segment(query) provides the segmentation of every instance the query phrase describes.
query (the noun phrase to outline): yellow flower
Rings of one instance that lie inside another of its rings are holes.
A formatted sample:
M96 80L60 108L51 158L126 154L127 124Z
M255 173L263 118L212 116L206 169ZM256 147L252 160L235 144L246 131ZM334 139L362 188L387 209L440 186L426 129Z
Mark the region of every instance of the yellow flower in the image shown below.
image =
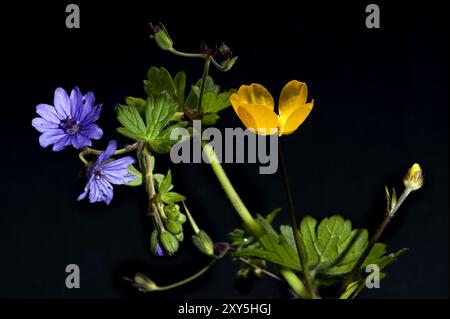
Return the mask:
M246 127L247 128L258 134L267 135L278 133L279 136L292 134L304 121L312 110L314 100L307 104L307 87L305 83L294 80L287 83L284 87L280 95L279 102L279 114L274 113L274 100L270 93L261 84L242 85L237 93L234 93L230 98L231 103L236 113Z

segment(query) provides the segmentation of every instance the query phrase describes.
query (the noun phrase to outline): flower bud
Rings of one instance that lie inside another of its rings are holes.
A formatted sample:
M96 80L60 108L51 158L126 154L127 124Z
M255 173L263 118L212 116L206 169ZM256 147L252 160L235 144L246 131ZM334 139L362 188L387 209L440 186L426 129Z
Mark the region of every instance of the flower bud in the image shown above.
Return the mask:
M414 191L420 189L423 185L423 179L422 170L419 164L416 163L412 165L412 166L408 171L403 180L405 187L410 191Z
M180 213L177 218L177 221L182 224L186 222L186 218L187 219L185 214Z
M154 33L153 37L160 48L164 50L171 50L173 46L173 42L164 26L162 24L154 26L150 22L150 26Z
M179 244L177 238L169 232L164 230L160 233L160 240L162 245L164 249L169 255L173 255L178 249L179 248Z
M164 221L164 225L169 232L175 235L181 232L182 232L183 228L180 222L168 219L165 219Z
M168 218L168 219L173 220L177 220L180 213L179 210L180 206L176 204L173 204L169 205L164 208L164 212Z
M133 280L133 286L137 288L139 291L144 292L149 292L158 290L159 288L154 281L153 281L141 273L136 273Z
M181 242L184 240L184 233L182 232L179 233L174 235L180 243Z
M159 235L159 231L155 230L152 232L151 239L151 250L153 254L159 256L163 256L164 254L164 252L161 247L158 240Z
M192 240L195 246L203 253L210 256L214 255L214 245L207 233L200 229L199 233L192 236Z

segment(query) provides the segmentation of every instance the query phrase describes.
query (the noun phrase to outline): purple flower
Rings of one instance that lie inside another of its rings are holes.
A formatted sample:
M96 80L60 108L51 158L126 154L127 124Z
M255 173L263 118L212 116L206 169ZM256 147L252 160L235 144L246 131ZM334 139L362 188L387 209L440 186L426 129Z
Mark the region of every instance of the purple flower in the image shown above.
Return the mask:
M164 256L164 252L163 249L162 249L160 244L158 242L157 246L157 250L156 252L158 256Z
M113 197L113 188L111 184L119 185L126 184L134 180L136 176L128 171L129 166L133 164L135 161L132 157L128 156L115 160L110 159L116 150L117 148L117 142L113 140L109 142L106 150L99 155L96 161L89 170L88 177L88 181L83 193L78 198L79 201L85 198L89 191L89 199L90 203L98 202L102 201L109 205Z
M40 104L36 106L36 111L39 116L32 120L32 126L43 134L39 137L40 146L45 147L53 144L53 151L59 151L70 145L78 149L92 145L91 139L97 140L101 138L103 134L102 130L98 125L94 123L99 117L102 105L95 105L95 98L93 93L89 92L83 96L77 86L71 92L70 97L64 89L60 88L56 89L54 95L54 106L46 104Z

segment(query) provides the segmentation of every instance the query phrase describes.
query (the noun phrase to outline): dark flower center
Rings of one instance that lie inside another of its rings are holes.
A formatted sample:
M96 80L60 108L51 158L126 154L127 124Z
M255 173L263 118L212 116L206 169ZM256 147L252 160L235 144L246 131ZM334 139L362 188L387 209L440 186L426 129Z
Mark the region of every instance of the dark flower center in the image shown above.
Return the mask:
M61 120L60 125L60 126L64 131L70 135L74 135L79 131L80 127L79 122L73 119L72 117L68 116L65 120Z

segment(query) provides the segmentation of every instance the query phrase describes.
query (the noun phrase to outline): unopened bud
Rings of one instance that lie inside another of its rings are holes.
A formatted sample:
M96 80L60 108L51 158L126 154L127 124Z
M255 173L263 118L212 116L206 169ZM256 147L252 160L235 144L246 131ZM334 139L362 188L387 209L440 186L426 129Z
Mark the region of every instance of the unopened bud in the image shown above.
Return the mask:
M164 225L169 232L175 235L181 232L182 232L183 228L180 222L168 219L164 220Z
M163 230L160 234L160 240L163 247L167 254L172 255L178 250L179 246L179 244L177 238L169 232L165 230Z
M403 180L405 187L410 191L414 191L420 189L423 185L423 179L422 170L419 164L416 163L412 165L412 166L408 171Z
M214 245L211 239L208 235L207 233L202 230L201 229L198 233L192 236L192 240L195 246L203 253L210 256L214 255Z
M133 280L133 286L137 288L139 291L144 292L149 292L158 290L159 288L154 281L153 281L143 274L141 273L136 273Z
M173 42L164 26L162 24L154 26L154 25L150 23L150 26L154 34L153 36L157 44L160 48L164 50L168 50L172 49L173 45Z

